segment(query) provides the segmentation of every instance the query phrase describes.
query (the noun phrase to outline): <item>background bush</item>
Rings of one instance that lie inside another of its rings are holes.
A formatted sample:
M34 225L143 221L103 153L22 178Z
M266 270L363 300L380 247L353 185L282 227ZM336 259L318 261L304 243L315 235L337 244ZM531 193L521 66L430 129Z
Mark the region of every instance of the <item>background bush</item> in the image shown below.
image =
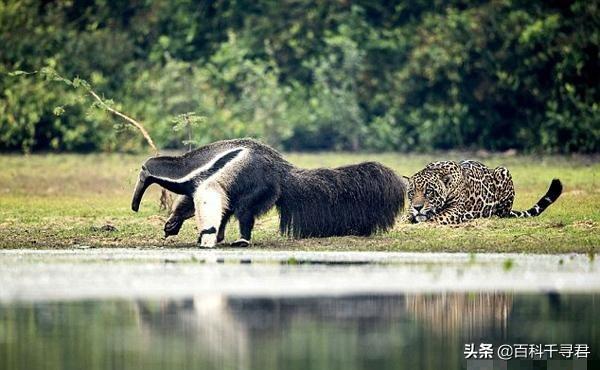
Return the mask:
M600 10L596 1L407 1L227 0L205 1L164 0L10 1L0 2L0 151L68 150L73 151L138 150L144 142L134 131L113 129L116 120L81 103L81 96L71 89L35 76L8 76L7 71L36 70L49 65L68 78L78 76L90 82L97 91L119 103L118 107L144 123L161 148L179 148L187 133L173 130L173 117L193 110L207 119L192 129L196 143L243 136L257 136L282 149L293 150L381 150L424 151L449 148L559 152L600 152Z

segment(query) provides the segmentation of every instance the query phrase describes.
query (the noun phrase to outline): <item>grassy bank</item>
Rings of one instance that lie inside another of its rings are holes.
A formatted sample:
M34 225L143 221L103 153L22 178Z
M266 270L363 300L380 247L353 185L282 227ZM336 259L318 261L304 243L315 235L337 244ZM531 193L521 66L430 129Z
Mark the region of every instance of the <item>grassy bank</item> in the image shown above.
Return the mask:
M89 246L191 247L196 239L193 219L186 223L179 236L167 239L162 238L162 227L167 214L158 211L159 188L153 187L144 199L139 214L130 211L130 198L140 165L145 156L110 154L76 155L66 154L25 155L0 155L0 248L63 248ZM566 187L562 197L540 217L526 220L498 219L477 220L460 226L410 225L398 221L391 232L367 238L353 237L295 240L280 237L277 232L277 215L274 211L260 219L255 227L253 248L270 249L349 250L505 252L559 253L564 252L592 252L600 246L600 162L588 157L532 157L495 155L482 159L489 166L506 165L512 172L517 192L515 209L529 208L546 190L552 177L559 177ZM462 159L465 154L419 155L387 154L326 154L291 154L287 156L296 165L305 167L334 166L368 160L377 160L393 168L400 174L410 175L434 159ZM229 224L227 240L233 240L238 234L235 220ZM103 231L101 227L107 224L115 226L117 231Z

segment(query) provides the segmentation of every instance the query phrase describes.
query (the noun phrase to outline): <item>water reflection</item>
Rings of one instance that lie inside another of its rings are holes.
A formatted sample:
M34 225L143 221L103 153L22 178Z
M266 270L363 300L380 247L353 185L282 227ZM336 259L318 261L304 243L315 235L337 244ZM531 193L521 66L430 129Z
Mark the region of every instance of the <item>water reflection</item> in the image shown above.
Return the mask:
M102 301L0 304L0 369L104 369L108 368L153 369L376 369L464 369L463 348L465 342L516 343L588 343L596 358L600 332L595 320L600 314L599 295L559 295L555 294L517 295L501 293L448 293L381 296L287 298L249 298L218 296L203 296L177 300L145 301Z
M484 337L492 331L496 337L505 337L509 315L513 304L513 296L509 294L482 293L477 295L461 294L415 295L407 298L407 309L416 319L424 324L428 330L439 335L451 335L459 332L468 338Z

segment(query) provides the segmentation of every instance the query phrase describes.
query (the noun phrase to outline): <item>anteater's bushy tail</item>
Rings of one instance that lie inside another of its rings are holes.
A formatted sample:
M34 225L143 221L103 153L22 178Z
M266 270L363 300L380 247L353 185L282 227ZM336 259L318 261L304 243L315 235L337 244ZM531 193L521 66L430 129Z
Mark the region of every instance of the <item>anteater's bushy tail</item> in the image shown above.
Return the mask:
M561 194L563 189L562 184L559 179L553 179L549 188L547 192L533 207L528 210L524 211L519 211L511 210L509 217L514 217L521 218L538 216L540 214L549 206L556 201Z
M403 208L405 188L402 181L392 170L380 164L371 162L330 169L292 169L283 181L282 192L277 204L280 215L280 231L295 238L352 235L366 236L378 231L386 231L392 227L396 217Z

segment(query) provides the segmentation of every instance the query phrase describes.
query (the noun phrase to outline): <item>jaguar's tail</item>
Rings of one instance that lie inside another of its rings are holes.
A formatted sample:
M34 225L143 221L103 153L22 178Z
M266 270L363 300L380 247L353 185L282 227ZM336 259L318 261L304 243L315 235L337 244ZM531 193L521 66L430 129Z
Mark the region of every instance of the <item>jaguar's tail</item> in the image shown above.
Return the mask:
M519 211L511 210L509 217L524 218L528 217L532 217L540 215L546 208L556 201L561 194L563 189L562 184L559 179L553 179L549 188L546 194L531 208L525 211Z

